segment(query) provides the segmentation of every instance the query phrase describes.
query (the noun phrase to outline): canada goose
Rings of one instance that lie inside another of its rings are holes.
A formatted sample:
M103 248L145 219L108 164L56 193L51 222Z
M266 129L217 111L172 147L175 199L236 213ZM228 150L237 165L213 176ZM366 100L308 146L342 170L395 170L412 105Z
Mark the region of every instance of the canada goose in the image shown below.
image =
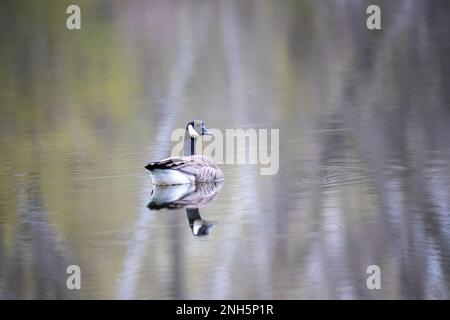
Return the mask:
M184 141L184 157L170 157L157 162L150 162L145 168L149 170L152 176L153 184L158 185L167 185L194 184L206 182L220 181L223 180L223 175L220 169L212 159L202 155L195 155L195 144L197 139L204 135L210 135L203 121L199 120L193 120L188 123L186 127Z

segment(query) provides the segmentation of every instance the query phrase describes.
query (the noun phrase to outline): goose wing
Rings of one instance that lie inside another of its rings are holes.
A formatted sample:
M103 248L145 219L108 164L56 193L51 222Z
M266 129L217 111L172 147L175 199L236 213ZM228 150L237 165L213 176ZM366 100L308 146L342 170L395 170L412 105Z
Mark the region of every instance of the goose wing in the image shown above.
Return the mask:
M175 157L171 157L155 162L151 162L145 166L145 168L151 171L155 169L174 169L174 167L181 164L187 162L185 161L187 160L182 157L179 158ZM185 158L187 158L188 157L184 157Z
M223 178L222 174L220 170L213 160L205 156L201 155L192 155L194 156L176 157L172 157L161 160L161 161L149 163L145 168L151 171L155 169L170 169L180 171L184 173L189 174L195 176L197 182L208 181L220 180Z

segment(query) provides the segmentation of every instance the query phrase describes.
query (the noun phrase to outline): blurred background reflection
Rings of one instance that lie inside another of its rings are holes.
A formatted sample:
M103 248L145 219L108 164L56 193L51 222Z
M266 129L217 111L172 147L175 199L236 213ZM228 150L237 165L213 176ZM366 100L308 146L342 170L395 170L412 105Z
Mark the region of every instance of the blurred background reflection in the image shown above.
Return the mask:
M450 5L449 1L293 1L154 1L77 1L82 13L82 30L69 32L65 26L67 4L63 1L0 1L0 299L92 298L287 299L363 299L450 298ZM170 133L192 119L203 119L211 128L280 128L280 169L278 175L262 176L256 165L221 165L226 180L218 197L200 212L205 219L217 221L212 233L195 238L187 222L185 208L152 212L147 208L152 188L150 176L143 167L147 162L168 156L172 147ZM365 27L367 6L375 2L382 7L382 31L370 31ZM82 273L81 290L66 290L66 266L80 265ZM381 290L366 289L366 267L373 264L381 266Z

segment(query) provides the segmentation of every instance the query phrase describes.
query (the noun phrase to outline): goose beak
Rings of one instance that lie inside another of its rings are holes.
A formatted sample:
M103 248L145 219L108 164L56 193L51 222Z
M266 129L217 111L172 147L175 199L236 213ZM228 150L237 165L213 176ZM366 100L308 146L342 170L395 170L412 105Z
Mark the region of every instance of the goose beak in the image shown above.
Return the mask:
M211 132L210 133L206 127L205 126L202 130L202 135L213 135Z

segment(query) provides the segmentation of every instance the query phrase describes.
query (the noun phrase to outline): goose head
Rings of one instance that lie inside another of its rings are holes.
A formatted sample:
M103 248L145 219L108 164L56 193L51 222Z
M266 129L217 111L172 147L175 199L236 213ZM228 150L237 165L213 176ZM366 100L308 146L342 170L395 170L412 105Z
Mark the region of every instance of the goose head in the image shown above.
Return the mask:
M191 120L187 125L186 130L192 139L196 139L204 135L211 135L211 134L208 130L205 124L202 120Z

